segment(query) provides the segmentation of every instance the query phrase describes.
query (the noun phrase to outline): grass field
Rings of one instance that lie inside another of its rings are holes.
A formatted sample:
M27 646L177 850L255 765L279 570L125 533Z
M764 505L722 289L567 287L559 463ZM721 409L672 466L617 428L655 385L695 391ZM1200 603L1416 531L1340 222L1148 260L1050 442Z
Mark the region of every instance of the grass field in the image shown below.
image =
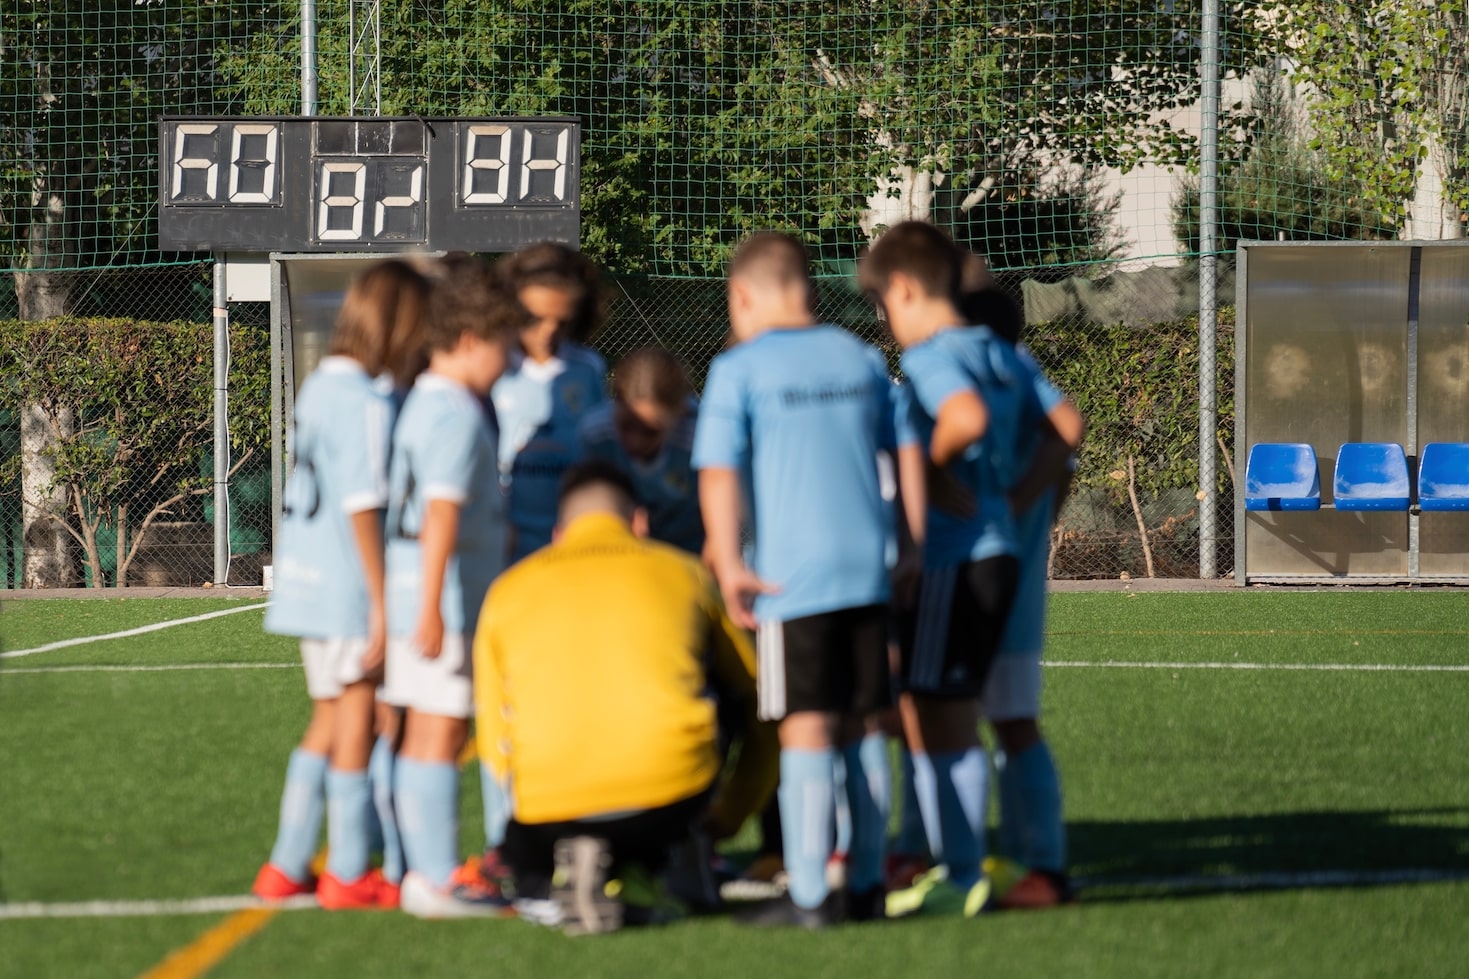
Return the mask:
M426 923L395 914L282 911L222 957L210 976L629 976L1129 976L1463 976L1469 968L1469 594L1449 591L1271 592L1061 594L1053 601L1046 698L1047 726L1065 782L1074 869L1084 888L1079 906L1048 912L851 927L817 935L752 933L719 918L596 939L570 939L514 921ZM137 977L233 917L231 913L21 918L17 914L59 914L72 902L174 900L245 894L273 838L280 776L308 709L292 642L262 635L258 610L144 634L0 659L0 976ZM233 608L243 603L213 600L9 601L0 612L0 642L10 651ZM465 791L465 850L478 846L478 792ZM202 975L196 963L163 975Z

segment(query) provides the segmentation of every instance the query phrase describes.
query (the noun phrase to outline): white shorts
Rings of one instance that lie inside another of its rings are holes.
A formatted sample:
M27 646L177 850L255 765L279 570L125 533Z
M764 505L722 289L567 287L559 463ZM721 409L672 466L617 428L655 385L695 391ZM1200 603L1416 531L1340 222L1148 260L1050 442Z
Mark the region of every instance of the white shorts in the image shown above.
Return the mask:
M362 662L369 641L364 637L325 639L305 638L301 639L301 652L309 696L314 700L331 700L340 697L346 687L363 679L366 674Z
M383 700L391 705L410 708L422 713L465 719L473 716L472 658L468 638L460 633L445 633L440 655L433 659L423 658L409 637L390 637L387 642L386 673Z
M1039 718L1042 683L1041 652L1006 652L996 656L990 668L982 698L982 715L991 722Z

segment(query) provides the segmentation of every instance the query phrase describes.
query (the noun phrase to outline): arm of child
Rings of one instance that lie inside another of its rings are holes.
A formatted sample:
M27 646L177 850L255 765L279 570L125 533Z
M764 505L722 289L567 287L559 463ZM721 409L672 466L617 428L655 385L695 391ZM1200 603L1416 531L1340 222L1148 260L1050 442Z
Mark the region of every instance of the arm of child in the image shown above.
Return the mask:
M384 664L387 628L385 605L385 569L382 509L371 509L352 513L350 517L353 538L363 568L369 603L368 646L364 653L362 665L368 675L372 675Z
M936 466L943 467L956 459L970 446L982 439L987 431L989 418L987 406L978 392L972 389L956 391L942 402L935 417L935 425L929 448L929 455Z
M1012 488L1009 495L1012 509L1016 514L1026 513L1050 488L1059 488L1069 481L1071 471L1070 460L1080 444L1084 429L1084 423L1078 409L1068 400L1062 400L1040 422L1042 439L1027 470Z
M444 499L428 499L419 539L423 560L422 579L422 605L414 638L415 645L421 655L429 659L436 659L441 652L444 629L442 613L442 593L448 564L456 542L461 509L460 503Z
M699 476L700 505L706 533L705 555L713 569L730 616L737 625L752 630L758 625L753 612L754 599L761 594L771 594L777 591L775 587L762 581L744 563L739 537L740 517L742 510L739 474L734 469L715 467L701 470Z

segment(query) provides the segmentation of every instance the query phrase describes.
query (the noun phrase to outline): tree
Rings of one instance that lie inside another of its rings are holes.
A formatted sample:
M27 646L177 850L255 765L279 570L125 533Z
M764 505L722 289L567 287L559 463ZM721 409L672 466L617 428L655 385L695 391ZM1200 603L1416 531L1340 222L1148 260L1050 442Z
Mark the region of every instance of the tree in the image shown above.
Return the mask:
M0 390L0 410L27 406L59 434L39 455L51 483L39 487L43 495L26 502L44 511L81 551L95 588L106 583L98 531L106 525L116 533L115 585L126 585L129 570L157 520L176 515L182 503L211 491L212 479L201 471L200 456L212 430L212 328L206 323L151 323L128 320L79 320L63 318L40 323L0 323L0 374L16 379ZM230 342L237 397L231 409L231 447L236 450L230 475L242 469L267 442L268 399L260 388L268 383L268 341L256 327L236 326Z
M703 276L720 270L732 244L751 228L778 224L799 230L832 268L851 261L897 200L901 216L926 215L955 227L996 186L1047 180L1062 165L1181 159L1191 140L1156 117L1195 98L1197 3L990 2L878 0L774 2L554 0L449 0L435 5L385 0L382 13L383 111L391 113L567 113L583 119L583 201L586 251L616 271ZM293 91L278 84L300 52L283 4L275 31L231 52L223 67L233 91L253 113L293 111ZM347 98L344 10L322 7L321 111L344 112Z
M1311 147L1321 153L1330 179L1353 183L1368 210L1388 215L1395 224L1414 237L1462 237L1469 204L1469 126L1469 4L1461 0L1266 0L1261 6L1256 28L1288 50L1297 63L1296 80L1310 87ZM1436 207L1432 222L1411 221L1413 200L1431 196Z

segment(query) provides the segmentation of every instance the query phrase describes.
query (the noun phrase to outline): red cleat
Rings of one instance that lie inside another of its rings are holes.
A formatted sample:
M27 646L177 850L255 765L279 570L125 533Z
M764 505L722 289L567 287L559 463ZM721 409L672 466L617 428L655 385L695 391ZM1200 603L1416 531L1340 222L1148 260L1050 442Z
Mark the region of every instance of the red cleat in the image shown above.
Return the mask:
M1028 910L1050 908L1074 902L1075 898L1063 879L1055 875L1031 871L1019 880L998 899L997 906L1000 910Z
M324 873L320 879L316 893L319 905L324 909L333 910L392 908L397 906L397 886L389 884L378 870L371 870L355 881L346 884L330 873Z
M885 886L890 891L901 891L912 887L916 878L926 873L931 869L928 861L921 856L914 855L890 854L887 858L884 876Z
M259 898L269 901L279 901L294 897L316 893L317 883L312 877L299 882L293 879L272 864L267 863L260 869L251 891Z

